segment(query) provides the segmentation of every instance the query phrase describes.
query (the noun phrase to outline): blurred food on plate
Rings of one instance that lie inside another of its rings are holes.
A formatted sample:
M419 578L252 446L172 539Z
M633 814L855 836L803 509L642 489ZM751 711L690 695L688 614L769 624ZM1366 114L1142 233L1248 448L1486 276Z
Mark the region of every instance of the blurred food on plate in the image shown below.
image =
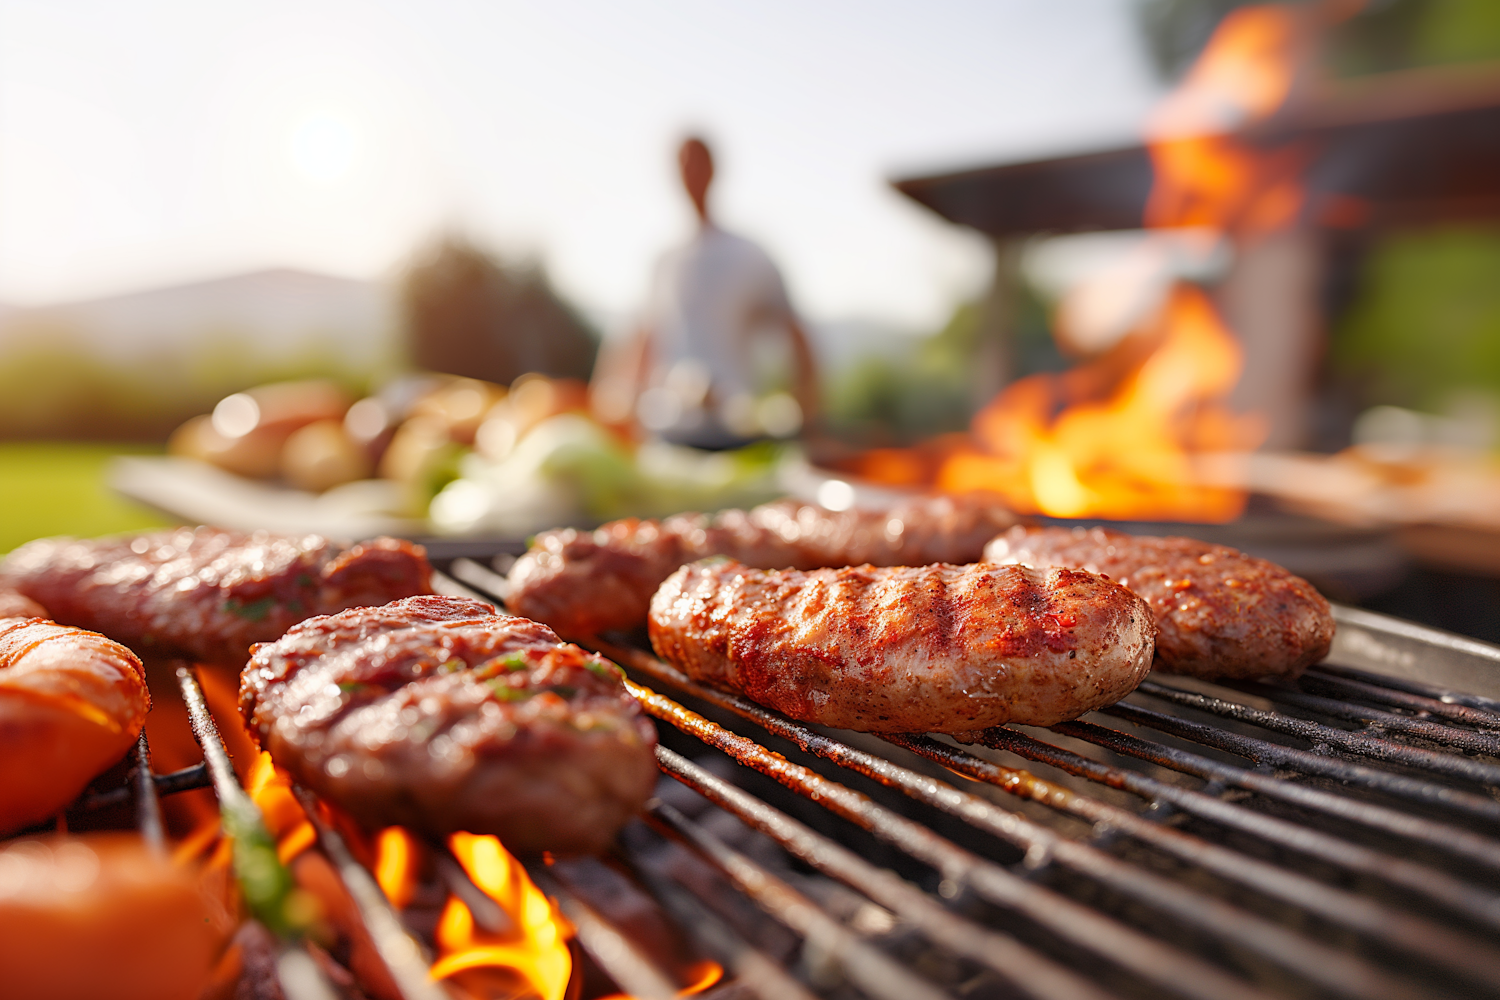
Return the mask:
M210 413L190 419L171 437L169 453L275 489L278 501L293 502L299 495L320 517L339 512L415 520L416 528L442 534L524 535L563 523L592 524L623 516L659 516L687 508L708 509L756 504L780 495L779 470L798 453L789 446L764 440L735 450L709 453L660 442L637 443L622 428L604 423L591 412L588 388L582 381L527 373L508 386L465 377L427 374L402 377L357 401L333 382L317 381L273 383L228 396Z

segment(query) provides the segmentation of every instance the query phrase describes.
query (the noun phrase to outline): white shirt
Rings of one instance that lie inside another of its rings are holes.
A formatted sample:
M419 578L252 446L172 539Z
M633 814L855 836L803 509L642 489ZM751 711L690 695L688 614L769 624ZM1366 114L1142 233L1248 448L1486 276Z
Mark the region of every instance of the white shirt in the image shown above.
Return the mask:
M707 224L685 245L666 253L657 264L645 320L652 333L650 371L640 413L644 425L671 440L720 448L738 436L724 425L721 410L733 400L748 398L753 392L747 346L752 333L763 326L789 324L792 314L782 279L771 259L755 243Z

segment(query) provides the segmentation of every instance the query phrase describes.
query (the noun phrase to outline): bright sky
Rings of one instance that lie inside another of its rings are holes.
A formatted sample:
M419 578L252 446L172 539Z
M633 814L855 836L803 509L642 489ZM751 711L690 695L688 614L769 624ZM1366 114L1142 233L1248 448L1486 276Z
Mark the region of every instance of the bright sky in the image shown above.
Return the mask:
M540 256L563 291L597 316L624 317L639 305L654 256L688 231L689 217L674 176L673 146L687 129L704 131L720 159L714 206L723 224L761 241L781 265L796 304L814 320L855 317L929 328L988 277L983 241L937 219L888 189L888 178L1130 137L1159 93L1135 37L1130 0L860 2L626 3L597 0L545 3L132 0L0 0L0 302L40 304L282 265L357 277L391 276L420 244L451 227L505 253Z

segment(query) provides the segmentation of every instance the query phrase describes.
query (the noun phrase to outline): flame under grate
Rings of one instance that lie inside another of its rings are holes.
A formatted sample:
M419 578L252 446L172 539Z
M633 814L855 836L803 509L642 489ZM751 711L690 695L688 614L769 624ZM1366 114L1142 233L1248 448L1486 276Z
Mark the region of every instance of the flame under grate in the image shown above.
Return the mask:
M702 951L724 963L731 977L725 995L869 997L1346 997L1500 996L1500 700L1412 679L1414 673L1500 692L1500 650L1342 607L1340 646L1295 687L1151 680L1126 701L1084 720L1044 730L995 729L974 747L919 734L882 737L817 730L728 693L707 689L623 639L593 644L628 669L632 690L662 726L658 765L690 794L663 794L619 840L617 857ZM295 790L401 992L412 1000L444 995L427 974L431 959L304 791ZM131 786L80 803L108 806L134 793L141 831L160 843L159 795L212 783L222 803L243 797L191 669L178 672L206 765L152 778L143 737ZM578 943L623 990L642 999L677 995L671 975L538 860L526 868L574 926ZM278 964L291 1000L336 995L291 944ZM494 600L504 596L493 574L462 560L454 572ZM456 863L442 866L458 894L483 898ZM781 945L745 916L747 909L783 928ZM686 856L700 872L684 878Z

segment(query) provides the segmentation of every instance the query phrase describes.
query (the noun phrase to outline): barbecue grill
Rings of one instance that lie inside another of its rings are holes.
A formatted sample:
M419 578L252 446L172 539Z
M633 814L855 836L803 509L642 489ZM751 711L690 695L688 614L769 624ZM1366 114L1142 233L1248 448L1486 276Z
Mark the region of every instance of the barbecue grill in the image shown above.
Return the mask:
M662 783L644 818L621 833L614 856L697 949L724 964L728 978L705 996L925 998L962 997L1406 998L1500 996L1500 649L1385 616L1336 605L1339 630L1331 657L1293 685L1219 684L1155 675L1128 699L1079 721L1045 729L991 729L973 746L919 733L885 737L820 729L693 682L649 653L639 636L607 636L591 644L627 669L631 690L659 723ZM211 783L227 813L255 810L233 772L192 666L176 671L206 763L176 774L152 775L144 734L129 784L82 800L80 809L134 800L142 834L163 841L157 797ZM578 892L565 863L530 858L527 871L574 925L578 947L621 989L643 1000L675 996L672 978L622 924ZM339 874L407 1000L444 996L427 975L429 958L306 791L299 790L322 849ZM504 555L493 566L459 555L437 577L440 591L504 599ZM290 1000L336 996L307 954L288 944L276 964ZM441 867L481 921L483 895L454 864Z

